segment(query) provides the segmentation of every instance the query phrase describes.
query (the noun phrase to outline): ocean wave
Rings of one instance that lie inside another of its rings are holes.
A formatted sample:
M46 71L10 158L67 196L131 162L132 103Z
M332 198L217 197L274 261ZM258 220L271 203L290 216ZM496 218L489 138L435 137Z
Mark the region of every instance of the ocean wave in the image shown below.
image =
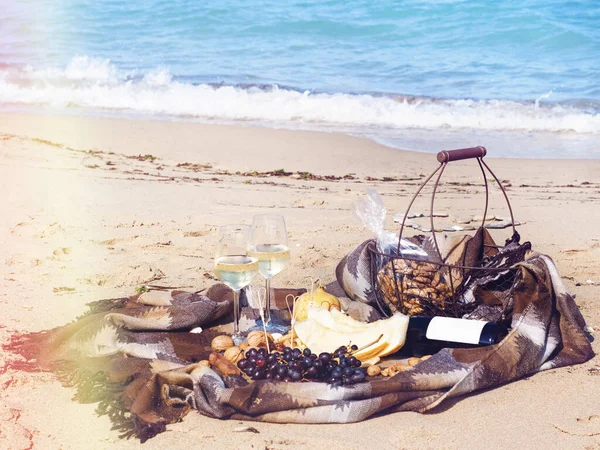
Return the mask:
M528 102L501 100L450 100L387 95L336 93L318 93L274 86L244 86L193 84L179 81L164 67L144 73L122 71L108 60L84 57L75 57L65 68L36 69L29 67L0 67L0 103L65 108L128 112L184 118L235 121L252 121L327 127L327 125L358 128L476 130L501 131L600 133L600 115L595 107L590 109L571 103L547 103L550 93Z

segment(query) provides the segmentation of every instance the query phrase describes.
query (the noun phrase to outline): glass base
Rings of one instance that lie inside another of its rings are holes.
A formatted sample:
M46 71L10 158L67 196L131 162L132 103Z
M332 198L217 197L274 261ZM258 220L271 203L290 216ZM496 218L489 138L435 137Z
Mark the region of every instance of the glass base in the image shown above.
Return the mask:
M270 322L267 323L266 328L267 332L271 334L275 333L286 334L290 329L290 324L283 322L278 322L272 317ZM256 326L251 328L253 330L263 330L263 322L261 318L256 320Z
M240 334L235 334L231 336L233 340L235 345L238 346L247 339L246 338L246 337Z

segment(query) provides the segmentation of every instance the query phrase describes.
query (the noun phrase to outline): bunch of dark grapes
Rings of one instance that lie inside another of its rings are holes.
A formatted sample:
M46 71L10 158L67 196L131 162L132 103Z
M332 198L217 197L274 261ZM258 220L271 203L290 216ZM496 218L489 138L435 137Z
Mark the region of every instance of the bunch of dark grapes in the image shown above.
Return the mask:
M332 353L323 352L317 355L307 348L302 351L297 348L284 347L282 352L276 351L268 354L266 348L251 349L245 354L245 358L238 361L237 365L247 376L254 380L269 380L289 382L308 381L316 381L325 382L335 386L350 385L366 381L366 372L360 368L361 362L350 353L358 348L354 345L349 348L342 346Z

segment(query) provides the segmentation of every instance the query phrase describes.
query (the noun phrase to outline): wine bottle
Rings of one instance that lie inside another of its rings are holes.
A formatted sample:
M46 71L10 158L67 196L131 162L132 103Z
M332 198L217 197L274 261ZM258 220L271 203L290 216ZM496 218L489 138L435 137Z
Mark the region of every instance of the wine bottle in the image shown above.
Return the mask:
M435 353L443 348L471 348L496 344L502 340L508 333L508 328L502 324L491 322L435 316L435 317L412 316L409 321L406 341L402 353L417 356Z

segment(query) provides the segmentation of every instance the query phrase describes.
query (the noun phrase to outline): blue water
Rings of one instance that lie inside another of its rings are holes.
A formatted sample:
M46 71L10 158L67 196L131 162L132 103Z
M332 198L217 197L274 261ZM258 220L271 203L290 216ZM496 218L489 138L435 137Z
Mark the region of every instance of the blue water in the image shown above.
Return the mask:
M49 2L27 0L7 3L0 0L0 103L5 107L27 107L74 113L123 113L172 119L254 123L271 126L342 131L365 135L392 145L428 150L457 141L463 136L503 143L502 154L518 154L522 145L537 144L539 156L600 158L600 1L402 1L257 1L186 2L153 0L130 2L104 0Z

